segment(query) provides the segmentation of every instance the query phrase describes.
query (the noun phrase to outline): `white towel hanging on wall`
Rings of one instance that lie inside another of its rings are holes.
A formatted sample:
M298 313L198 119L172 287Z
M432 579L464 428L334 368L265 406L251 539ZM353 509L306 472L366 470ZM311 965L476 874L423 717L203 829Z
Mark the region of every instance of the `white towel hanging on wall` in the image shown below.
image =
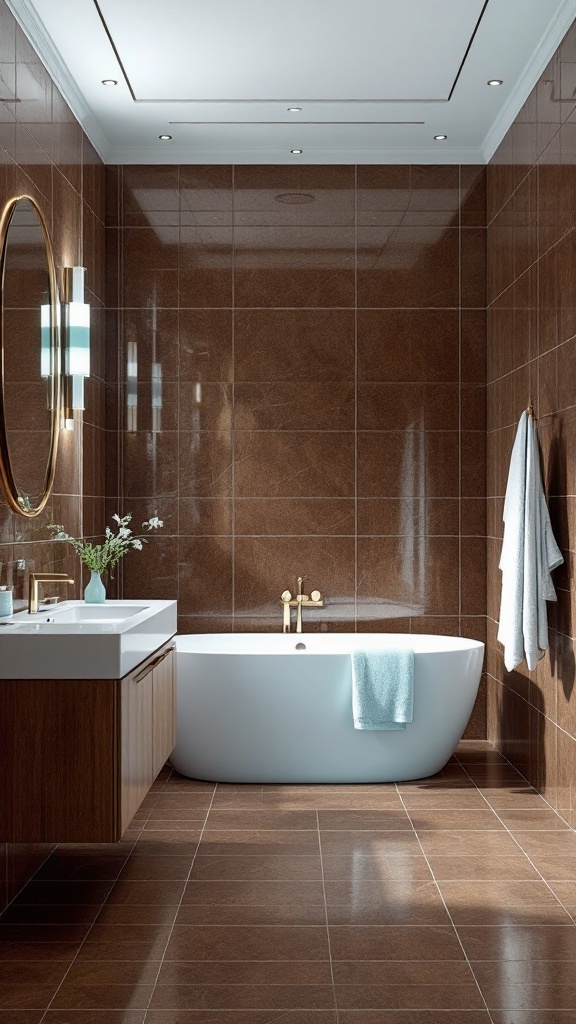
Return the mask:
M546 601L557 599L550 572L565 561L553 536L541 478L538 444L533 416L524 411L520 419L511 457L504 507L504 537L499 567L502 572L502 588L498 640L504 647L504 662L507 670L512 671L525 659L530 670L534 669L548 647L548 634Z

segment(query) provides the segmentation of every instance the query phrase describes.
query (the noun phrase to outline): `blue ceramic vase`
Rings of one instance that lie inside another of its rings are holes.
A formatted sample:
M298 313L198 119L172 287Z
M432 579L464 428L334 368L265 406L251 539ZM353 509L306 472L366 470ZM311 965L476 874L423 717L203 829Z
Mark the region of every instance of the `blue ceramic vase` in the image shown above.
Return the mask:
M99 572L91 570L91 578L84 591L84 599L86 603L93 603L95 604L104 603L106 599L106 591Z

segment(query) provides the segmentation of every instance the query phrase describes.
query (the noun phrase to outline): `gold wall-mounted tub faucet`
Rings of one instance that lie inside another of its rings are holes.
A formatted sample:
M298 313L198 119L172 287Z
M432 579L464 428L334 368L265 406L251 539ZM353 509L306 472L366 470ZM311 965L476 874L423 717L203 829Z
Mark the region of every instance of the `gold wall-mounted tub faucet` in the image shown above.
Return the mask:
M303 584L306 577L297 577L297 594L293 599L290 591L286 590L281 594L281 602L283 606L283 633L289 633L291 630L290 608L297 607L296 633L302 633L302 607L315 607L320 608L324 607L324 601L320 592L316 590L312 591L310 596L303 593Z

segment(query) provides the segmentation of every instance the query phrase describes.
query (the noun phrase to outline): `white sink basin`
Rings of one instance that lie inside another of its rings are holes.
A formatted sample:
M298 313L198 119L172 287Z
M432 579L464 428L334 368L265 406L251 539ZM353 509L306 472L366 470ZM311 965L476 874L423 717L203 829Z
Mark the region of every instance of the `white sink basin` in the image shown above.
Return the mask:
M143 612L143 606L131 604L121 607L119 602L109 602L99 605L69 602L66 607L58 607L46 612L46 623L53 623L58 625L72 623L97 624L123 623L128 619Z
M177 630L177 606L175 601L108 601L100 605L86 604L82 601L69 601L31 615L22 611L7 619L0 619L0 679L74 679L121 678L171 638Z

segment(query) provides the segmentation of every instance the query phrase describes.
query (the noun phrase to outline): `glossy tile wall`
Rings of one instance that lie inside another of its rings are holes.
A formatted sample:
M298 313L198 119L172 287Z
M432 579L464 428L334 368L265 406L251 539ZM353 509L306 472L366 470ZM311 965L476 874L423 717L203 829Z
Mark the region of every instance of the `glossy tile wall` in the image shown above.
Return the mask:
M108 377L119 381L119 407L109 413L109 507L133 512L138 523L157 510L166 525L144 554L124 560L123 596L178 597L181 632L281 629L280 594L302 575L326 596L326 608L306 614L306 630L392 630L485 636L485 169L445 166L256 166L126 166L107 169ZM485 735L481 698L471 734Z
M24 600L29 571L66 569L77 576L77 595L81 591L77 559L63 561L63 547L50 542L46 524L52 521L65 523L71 532L97 533L102 530L104 506L104 475L103 466L104 418L103 306L104 300L104 167L3 0L0 0L0 206L15 195L27 193L37 200L48 223L60 282L63 266L82 264L86 267L87 298L92 308L92 378L87 382L84 426L77 422L75 431L62 432L53 499L42 516L30 521L12 514L0 495L0 584L14 585L16 601ZM0 844L0 910L36 869L48 851L42 847L17 847Z
M576 153L576 29L571 29L504 139L487 170L488 212L488 460L488 610L489 736L574 828L576 824L576 712L573 603L571 593L576 532L576 491L574 449L576 442ZM507 674L496 639L500 594L499 556L501 547L503 499L517 420L532 396L535 403L545 485L554 532L563 550L565 564L554 573L558 604L549 604L550 650L534 672L528 672L525 665Z

